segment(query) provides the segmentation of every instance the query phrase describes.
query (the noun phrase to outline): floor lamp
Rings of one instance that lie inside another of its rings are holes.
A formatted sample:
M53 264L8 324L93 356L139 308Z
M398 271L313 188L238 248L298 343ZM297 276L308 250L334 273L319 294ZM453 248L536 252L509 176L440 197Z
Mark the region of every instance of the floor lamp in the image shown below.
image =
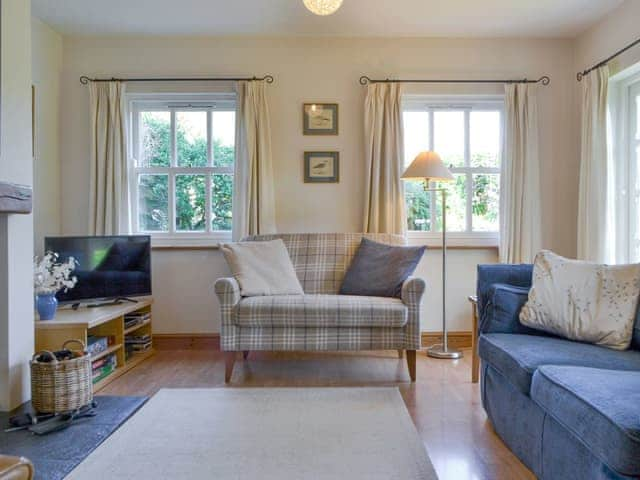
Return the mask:
M431 357L443 359L457 359L463 356L462 351L455 349L448 348L448 336L446 318L446 198L446 188L429 188L430 181L453 181L454 177L449 170L444 164L441 158L436 152L430 151L425 151L418 154L410 165L403 174L402 178L408 180L414 180L419 179L424 181L424 188L425 192L440 192L442 196L442 339L442 343L431 346L427 350L427 355Z

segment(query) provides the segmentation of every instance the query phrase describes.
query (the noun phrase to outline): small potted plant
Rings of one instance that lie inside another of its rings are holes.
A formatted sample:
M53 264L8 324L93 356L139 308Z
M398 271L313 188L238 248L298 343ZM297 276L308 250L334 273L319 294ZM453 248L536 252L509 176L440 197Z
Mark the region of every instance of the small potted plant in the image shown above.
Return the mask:
M54 252L48 252L41 258L35 257L34 262L34 288L36 296L36 307L41 320L50 320L54 318L56 313L58 302L55 296L58 291L62 290L66 291L76 285L77 281L77 277L71 275L76 266L77 262L73 257L69 257L67 261L62 263L57 263L59 255Z

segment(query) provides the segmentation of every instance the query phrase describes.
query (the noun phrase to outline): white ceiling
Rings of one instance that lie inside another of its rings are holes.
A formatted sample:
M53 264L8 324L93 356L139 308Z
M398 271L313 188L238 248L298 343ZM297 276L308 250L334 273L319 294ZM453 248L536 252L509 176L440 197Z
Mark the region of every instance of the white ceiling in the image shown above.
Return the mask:
M408 36L431 37L573 37L587 28L623 2L623 0L345 0L340 10L329 17L318 17L307 11L300 0L32 0L33 14L64 34L99 35L202 35L329 36Z

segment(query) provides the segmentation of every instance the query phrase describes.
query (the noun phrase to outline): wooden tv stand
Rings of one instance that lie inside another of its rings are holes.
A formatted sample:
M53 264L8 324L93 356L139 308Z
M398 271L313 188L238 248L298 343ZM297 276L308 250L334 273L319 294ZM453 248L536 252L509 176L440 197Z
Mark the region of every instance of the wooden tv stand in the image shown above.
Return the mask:
M142 297L136 299L138 303L128 303L90 308L80 306L76 311L68 307L63 307L58 310L53 320L35 322L35 351L50 350L59 350L64 342L71 339L79 339L86 344L88 335L113 337L113 342L108 349L93 356L92 360L96 360L115 352L117 361L115 370L103 379L94 384L94 392L98 391L109 383L154 354L153 347L143 352L132 354L130 358L125 358L125 335L132 333L152 334L152 318L148 319L144 323L136 325L128 329L124 329L124 315L134 312L150 312L153 301L152 297Z

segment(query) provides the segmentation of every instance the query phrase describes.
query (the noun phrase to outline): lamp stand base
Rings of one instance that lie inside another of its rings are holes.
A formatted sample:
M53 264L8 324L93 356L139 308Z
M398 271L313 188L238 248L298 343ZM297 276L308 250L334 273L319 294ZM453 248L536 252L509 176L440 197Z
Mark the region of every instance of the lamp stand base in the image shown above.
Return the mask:
M455 349L448 348L445 350L442 344L437 344L427 348L426 352L427 356L434 358L443 359L459 359L463 357L463 352L459 350Z

